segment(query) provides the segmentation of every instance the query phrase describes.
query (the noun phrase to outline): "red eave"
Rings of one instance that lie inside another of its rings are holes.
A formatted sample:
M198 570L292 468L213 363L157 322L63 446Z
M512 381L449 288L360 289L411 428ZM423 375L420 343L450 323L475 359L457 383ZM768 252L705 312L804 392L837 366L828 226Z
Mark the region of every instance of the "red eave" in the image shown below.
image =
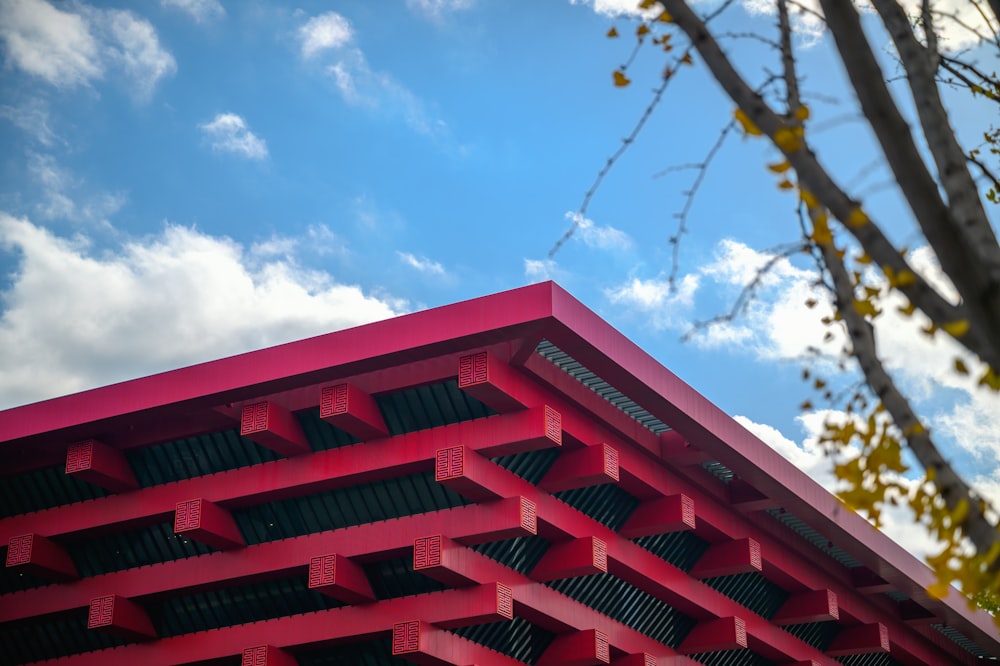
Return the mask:
M507 345L509 357L522 360L544 337L754 487L837 544L903 593L939 615L943 623L953 626L992 653L1000 655L1000 640L988 614L968 612L964 598L954 592L944 601L931 600L924 591L934 581L932 571L858 516L847 511L830 494L557 285L547 282L121 383L0 412L0 452L14 471L28 458L44 457L79 439L98 436L101 431L142 429L167 417L183 421L188 432L193 423L207 430L233 419L223 408L228 404L366 373L494 345Z

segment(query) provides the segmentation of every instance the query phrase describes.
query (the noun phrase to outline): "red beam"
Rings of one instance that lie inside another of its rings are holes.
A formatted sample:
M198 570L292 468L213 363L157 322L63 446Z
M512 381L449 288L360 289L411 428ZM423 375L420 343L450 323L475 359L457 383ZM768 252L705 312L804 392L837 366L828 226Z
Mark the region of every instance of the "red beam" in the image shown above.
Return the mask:
M530 578L537 581L544 582L607 572L607 544L602 540L595 537L585 537L569 541L553 543L530 573Z
M317 553L336 553L363 561L405 556L410 553L415 539L429 533L447 533L463 544L472 545L534 534L536 529L534 504L522 498L514 498L487 504L461 507L264 543L233 551L219 552L85 578L60 586L58 595L45 588L29 589L0 596L0 623L57 613L87 606L92 598L111 590L134 599L163 595L173 595L306 573L311 558Z
M829 589L818 590L795 594L789 597L777 612L771 620L776 624L782 626L839 620L840 616L837 595Z
M868 594L880 594L894 590L894 586L876 573L864 566L859 566L850 568L850 578L853 585L858 591Z
M373 439L387 437L389 432L382 415L374 399L367 393L348 382L322 388L320 402L320 418L338 428L363 441Z
M826 650L828 655L836 657L883 652L889 652L890 646L888 631L885 625L881 623L858 625L844 628L834 639Z
M633 539L645 536L670 533L695 529L696 525L696 516L694 500L683 494L678 494L657 499L645 501L636 508L618 532L626 538Z
M26 534L9 538L6 559L6 567L20 570L54 582L62 582L78 579L79 575L71 558L62 546L37 534Z
M437 450L435 457L435 478L438 483L474 501L482 501L500 498L480 478L489 472L489 467L493 465L488 459L470 450L466 447L459 445Z
M308 575L308 587L345 603L356 604L374 601L376 597L361 566L344 556L335 553L314 557L310 560Z
M523 663L463 638L453 633L442 630L424 621L411 620L394 624L392 632L392 654L417 664L464 666L468 664L479 663L500 666L527 666Z
M66 474L113 492L123 492L137 488L139 484L123 453L117 449L94 439L71 444L67 450L65 468Z
M657 666L657 661L655 657L646 653L637 653L623 656L611 661L611 666Z
M62 535L78 537L143 526L172 519L176 504L199 496L227 508L235 508L375 481L432 469L434 457L442 442L464 442L467 447L489 456L497 456L530 448L541 448L555 445L552 427L559 414L542 406L515 414L493 416L292 458L237 469L149 488L119 496L105 497L0 520L0 543L18 535L32 532L51 537Z
M617 449L603 443L595 446L590 446L570 451L563 451L539 482L538 487L548 492L555 492L619 482L619 458Z
M231 514L214 503L200 498L179 502L175 505L174 532L219 550L227 550L245 547L245 542L234 519Z
M288 653L272 645L260 645L243 649L242 654L241 666L297 666L298 663L294 657Z
M734 477L726 486L730 505L741 511L750 512L776 508L781 507L778 502L762 493L743 479Z
M645 653L678 659L675 651L621 623L557 592L542 583L538 583L486 556L442 539L442 554L439 563L417 570L448 585L452 580L464 585L499 579L513 589L517 615L549 631L559 634L590 629L596 629L607 635L610 645L626 653ZM693 663L684 658L676 665Z
M283 456L290 457L311 452L311 448L299 422L293 414L283 407L271 401L261 401L242 407L240 435L249 439Z
M137 641L155 639L157 635L150 619L144 608L133 601L119 595L107 595L90 600L87 629L95 629L131 641Z
M693 567L690 573L693 577L701 579L761 571L762 565L760 544L755 539L747 538L712 544Z
M470 588L429 593L385 600L361 606L349 606L226 627L90 652L36 663L43 664L71 664L75 666L168 666L231 658L241 654L247 645L272 645L281 649L297 648L311 649L390 636L394 624L404 617L420 617L427 622L446 629L511 619L501 605L506 594L498 583L489 583Z
M595 629L590 629L557 636L537 661L537 666L591 666L610 663L610 649L607 635Z
M741 617L723 617L699 623L693 628L681 643L677 650L683 654L694 654L710 652L744 649L748 647L746 624Z

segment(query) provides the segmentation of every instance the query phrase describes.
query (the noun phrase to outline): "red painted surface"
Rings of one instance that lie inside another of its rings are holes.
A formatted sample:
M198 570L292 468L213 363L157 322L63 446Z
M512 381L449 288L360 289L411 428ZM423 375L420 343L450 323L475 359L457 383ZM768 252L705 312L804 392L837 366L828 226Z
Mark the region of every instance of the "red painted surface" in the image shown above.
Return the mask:
M130 599L114 594L109 594L91 600L89 608L87 624L88 629L102 631L132 641L140 641L156 639L156 632L149 617L144 608Z
M537 666L592 666L610 663L610 652L607 634L595 629L591 629L559 635L546 650L537 662Z
M80 578L75 565L62 546L38 534L25 534L12 537L8 540L8 548L5 563L6 567L29 573L54 582L65 582Z
M551 282L3 412L0 416L0 450L11 463L0 475L52 465L66 454L66 442L103 441L100 456L82 448L66 456L67 472L121 494L0 520L0 544L8 540L8 566L38 565L37 544L49 544L66 559L61 543L173 520L180 533L227 550L0 596L0 622L38 619L97 604L95 625L150 638L141 626L146 600L293 576L353 606L149 641L72 658L80 664L175 664L240 657L280 664L296 651L378 638L399 640L415 663L517 663L441 629L519 617L559 635L544 659L558 663L696 663L665 646L539 583L589 573L617 577L699 621L678 650L686 654L741 648L781 663L835 664L834 656L885 650L903 664L976 662L928 625L938 623L956 628L992 654L1000 655L1000 645L988 617L968 611L955 593L942 602L926 596L930 572L840 506L814 483ZM474 501L475 505L244 547L230 510L433 470L438 481ZM250 438L291 458L139 490L122 468L123 452L163 440L238 427ZM389 438L373 395L456 377L461 389L502 413L497 416ZM672 429L657 436L531 350L543 338L555 344ZM375 601L361 564L412 554L415 569L457 590ZM772 622L753 613L697 579L756 571L791 595ZM618 533L554 498L551 493L614 483L641 503ZM691 573L682 572L629 540L687 528L712 545ZM469 545L526 536L552 543L537 567L526 577L469 549ZM760 511L774 506L790 511L865 565L849 572ZM361 440L360 444L312 453L294 413L307 408ZM490 458L544 448L557 449L557 459L538 487L495 464ZM826 654L796 639L779 625L838 620L844 627ZM717 459L736 475L728 486L705 472L699 463ZM913 599L901 605L879 593L888 589ZM39 539L26 550L20 538Z
M65 474L113 492L124 492L138 487L138 483L122 452L97 440L92 439L70 445L66 453Z

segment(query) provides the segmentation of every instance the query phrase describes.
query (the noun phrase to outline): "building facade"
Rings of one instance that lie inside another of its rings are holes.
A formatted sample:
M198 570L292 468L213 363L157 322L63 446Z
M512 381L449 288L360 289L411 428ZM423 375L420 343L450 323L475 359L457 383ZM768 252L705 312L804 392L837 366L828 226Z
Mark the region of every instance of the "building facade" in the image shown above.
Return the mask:
M0 663L139 665L210 663L253 665L426 664L810 665L977 664L1000 656L996 627L986 613L970 611L957 592L940 601L926 595L932 573L556 285L545 283L0 412L0 543L6 551L0 582Z

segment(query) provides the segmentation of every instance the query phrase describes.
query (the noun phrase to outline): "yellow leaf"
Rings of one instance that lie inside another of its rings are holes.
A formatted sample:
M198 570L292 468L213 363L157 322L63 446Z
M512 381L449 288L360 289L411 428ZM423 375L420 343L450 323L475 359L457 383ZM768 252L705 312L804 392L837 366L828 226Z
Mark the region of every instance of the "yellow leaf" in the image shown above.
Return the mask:
M986 371L979 381L979 385L984 385L996 391L1000 391L1000 374L997 373L989 366Z
M941 328L950 335L954 337L963 337L969 330L970 324L968 320L963 319L943 324Z
M800 409L805 410L811 410L813 407L812 401L806 400L800 405Z
M792 153L801 149L803 144L801 138L792 129L785 127L781 127L775 133L773 139L776 145L785 153Z
M929 337L933 338L939 328L933 323L931 323L925 327L920 329L920 331Z
M693 60L690 53L686 53L681 59L680 62L686 64L690 65L693 64Z
M823 388L827 385L826 381L817 378L814 383L814 387L818 390Z
M620 35L619 34L617 30L616 27L611 27L606 34L606 37L611 38L616 38Z
M911 316L915 311L916 307L913 303L909 303L905 306L903 306L896 308L900 313L906 316Z
M613 79L615 87L623 87L628 86L631 82L621 70L615 70L613 74Z
M734 113L734 117L740 124L743 130L747 135L756 136L762 135L761 130L752 122L747 114L743 110L738 108Z
M857 262L864 265L868 265L872 263L871 257L867 253L863 253L855 259Z
M775 173L785 173L791 168L791 164L787 161L783 161L783 162L772 164L767 165L767 168L771 171Z
M946 598L948 595L948 591L950 587L948 583L942 581L938 581L927 588L928 595L932 598L940 600Z
M800 105L795 111L794 115L797 120L802 121L808 119L810 115L810 111L808 107L804 105Z
M861 315L873 317L877 316L879 312L872 302L868 300L855 300L853 304L854 309Z
M849 213L845 222L849 226L856 228L862 227L870 222L868 216L859 208L854 208Z
M809 209L813 209L819 206L819 202L817 198L809 191L803 188L800 188L800 198L803 202Z
M650 30L646 24L640 24L637 29L636 34L640 39L650 32Z
M656 0L641 0L638 6L642 10L649 9L655 4L656 4Z
M954 363L954 368L956 372L962 375L967 375L970 373L968 368L961 358L955 358Z
M911 286L916 283L916 276L913 272L906 270L902 270L896 277L896 286L903 287Z
M795 185L787 179L784 179L778 183L778 188L784 190L790 190L795 188Z
M673 17L665 10L657 17L657 21L664 23L673 23L674 21Z
M825 217L817 217L814 221L814 227L811 239L818 245L829 245L833 243L833 237Z
M809 308L814 308L817 303L816 299L809 299L805 301L805 305Z

